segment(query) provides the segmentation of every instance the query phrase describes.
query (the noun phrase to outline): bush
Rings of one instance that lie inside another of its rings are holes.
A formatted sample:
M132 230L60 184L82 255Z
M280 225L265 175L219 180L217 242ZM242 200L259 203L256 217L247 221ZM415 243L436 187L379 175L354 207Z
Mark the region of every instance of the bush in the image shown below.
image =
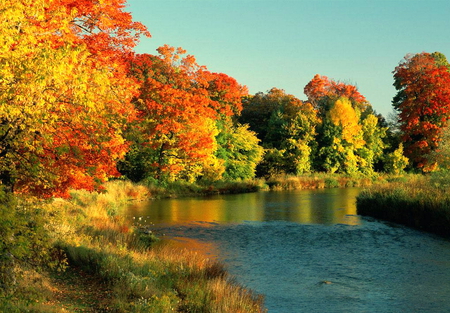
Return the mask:
M46 219L45 212L38 202L34 202L27 199L22 199L16 198L13 194L5 192L0 188L0 294L6 295L12 293L17 285L17 276L20 275L20 269L31 266L37 269L48 267L53 268L64 263L60 260L57 256L61 254L53 246L53 241L48 234L45 221Z

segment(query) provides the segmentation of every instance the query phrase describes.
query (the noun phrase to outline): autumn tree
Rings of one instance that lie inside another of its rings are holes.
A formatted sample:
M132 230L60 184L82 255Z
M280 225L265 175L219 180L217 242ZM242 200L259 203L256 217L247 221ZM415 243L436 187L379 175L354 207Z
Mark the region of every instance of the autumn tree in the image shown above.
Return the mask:
M437 52L432 54L423 52L418 54L408 55L404 58L396 68L394 72L394 85L397 90L397 93L393 100L393 106L397 110L402 134L402 139L404 143L405 155L413 162L413 166L419 168L426 170L434 166L428 162L428 155L438 147L441 140L442 129L446 126L449 118L450 106L450 74L448 68L448 63L443 55Z
M91 190L107 178L118 174L115 168L115 161L124 155L127 146L121 135L121 125L133 118L133 107L129 104L135 88L134 83L125 77L121 61L117 56L110 56L112 51L126 51L132 48L139 35L146 32L144 26L132 22L129 14L123 12L123 1L115 0L96 2L89 1L24 0L1 2L0 43L0 178L2 185L14 190L46 196L56 195L67 196L68 188L83 188Z
M344 97L348 99L354 108L362 112L371 107L370 104L362 94L358 90L356 86L332 80L327 77L316 74L312 80L304 87L304 93L308 98L308 102L312 104L322 114L330 108L326 106L330 104L329 98L332 104L340 97Z
M386 143L384 141L387 136L387 132L388 128L382 126L380 122L380 118L373 114L368 114L361 122L363 137L365 143L362 147L358 148L358 154L360 157L361 163L360 167L362 172L369 174L373 174L375 167L375 163L382 163L384 160L384 152L387 147Z
M353 108L349 98L341 97L335 101L327 112L321 126L321 146L319 150L319 158L321 159L322 167L329 172L343 172L349 174L355 174L359 169L360 158L357 154L357 150L362 148L365 143L361 126L359 112Z
M251 131L248 124L241 125L237 120L243 108L242 99L248 96L248 92L247 87L239 84L234 78L222 73L208 73L208 93L211 100L211 105L217 113L216 125L218 130L218 134L216 140L218 148L215 154L220 164L223 164L223 172L221 178L228 180L236 180L249 179L255 176L256 167L262 159L263 152L263 148L259 145L260 141L257 137L255 132ZM218 178L219 171L215 170L215 177ZM213 175L209 175L209 180L213 179Z
M211 107L210 99L206 90L207 81L202 74L204 68L197 65L194 57L188 55L184 57L185 51L180 48L176 49L168 46L158 48L160 55L156 56L146 54L134 56L129 65L129 74L140 84L139 93L133 101L138 113L138 119L129 129L127 136L133 143L132 151L127 158L127 162L121 165L121 171L126 174L130 174L138 159L140 175L153 177L157 179L173 179L186 175L197 175L198 167L210 157L216 149L215 138L217 132L214 121L217 112Z

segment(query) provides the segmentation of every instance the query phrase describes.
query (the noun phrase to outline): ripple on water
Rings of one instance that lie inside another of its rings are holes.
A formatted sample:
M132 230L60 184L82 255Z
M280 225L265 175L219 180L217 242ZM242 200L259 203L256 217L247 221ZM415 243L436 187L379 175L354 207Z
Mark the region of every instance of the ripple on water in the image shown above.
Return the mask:
M450 289L450 243L442 239L400 226L383 223L370 219L364 219L363 223L353 226L338 224L331 226L277 221L228 224L213 223L203 224L197 223L176 227L164 228L163 232L170 236L191 238L215 246L218 258L224 262L231 274L235 275L242 284L266 296L266 304L270 312L420 312L441 312L450 307L450 300L447 294Z

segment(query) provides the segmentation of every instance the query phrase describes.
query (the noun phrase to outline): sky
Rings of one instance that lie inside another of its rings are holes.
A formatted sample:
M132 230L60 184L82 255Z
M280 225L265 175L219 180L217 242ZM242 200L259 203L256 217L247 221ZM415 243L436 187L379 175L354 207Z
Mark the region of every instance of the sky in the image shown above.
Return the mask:
M224 73L236 79L239 83L248 87L250 93L266 92L275 86L303 100L307 100L302 89L317 73L332 79L357 86L361 94L365 96L376 111L386 117L392 112L391 101L396 92L393 86L393 71L407 54L438 51L450 58L450 0L239 0L128 0L126 11L131 12L135 21L139 21L148 27L152 37L142 39L136 49L138 53L157 54L156 49L165 44L186 49L188 54L195 56L198 64L204 65L212 72Z

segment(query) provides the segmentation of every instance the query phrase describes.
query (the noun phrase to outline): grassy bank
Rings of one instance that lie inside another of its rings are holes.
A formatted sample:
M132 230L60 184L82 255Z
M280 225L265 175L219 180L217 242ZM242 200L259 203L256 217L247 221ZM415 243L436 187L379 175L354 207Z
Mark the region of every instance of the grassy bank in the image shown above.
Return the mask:
M21 258L16 250L15 260L8 269L0 270L0 279L10 277L9 288L0 289L0 312L7 312L196 312L265 312L262 298L243 288L231 279L221 264L215 261L185 250L180 251L155 243L156 237L122 218L122 213L131 199L147 198L151 192L146 187L134 185L128 182L117 181L107 184L107 192L102 194L79 191L73 192L71 201L58 199L48 203L39 203L41 215L46 215L41 222L48 244L43 246L51 250L47 262L54 261L54 266L36 266L26 258ZM82 294L87 287L93 292ZM14 210L20 210L20 206L15 206ZM81 293L74 293L78 288Z
M143 181L142 185L146 186L148 190L148 194L149 198L169 198L191 196L202 196L220 194L230 194L254 192L268 188L267 187L263 180L257 179L252 180L236 181L231 182L219 181L212 183L190 183L181 181L169 182L159 182L152 180Z
M450 180L447 175L435 175L426 176L420 175L410 176L385 184L375 185L363 191L357 199L357 206L358 214L365 215L388 221L397 223L443 236L450 237Z
M371 178L365 177L351 177L338 174L316 173L309 174L300 176L282 175L271 177L265 183L270 190L285 190L308 189L338 188L353 187L364 187L372 185L373 183L384 179L383 177L375 177Z
M168 198L190 196L201 196L219 194L229 194L253 192L261 190L270 190L275 191L286 190L309 189L337 188L356 187L365 187L382 182L385 182L393 178L388 175L374 175L373 177L359 176L350 177L340 174L318 173L312 173L300 176L286 175L279 175L264 179L263 178L243 181L225 182L219 181L209 184L204 182L198 183L190 183L181 181L166 183L168 182L158 182L153 180L143 181L142 184L148 187L148 198Z

